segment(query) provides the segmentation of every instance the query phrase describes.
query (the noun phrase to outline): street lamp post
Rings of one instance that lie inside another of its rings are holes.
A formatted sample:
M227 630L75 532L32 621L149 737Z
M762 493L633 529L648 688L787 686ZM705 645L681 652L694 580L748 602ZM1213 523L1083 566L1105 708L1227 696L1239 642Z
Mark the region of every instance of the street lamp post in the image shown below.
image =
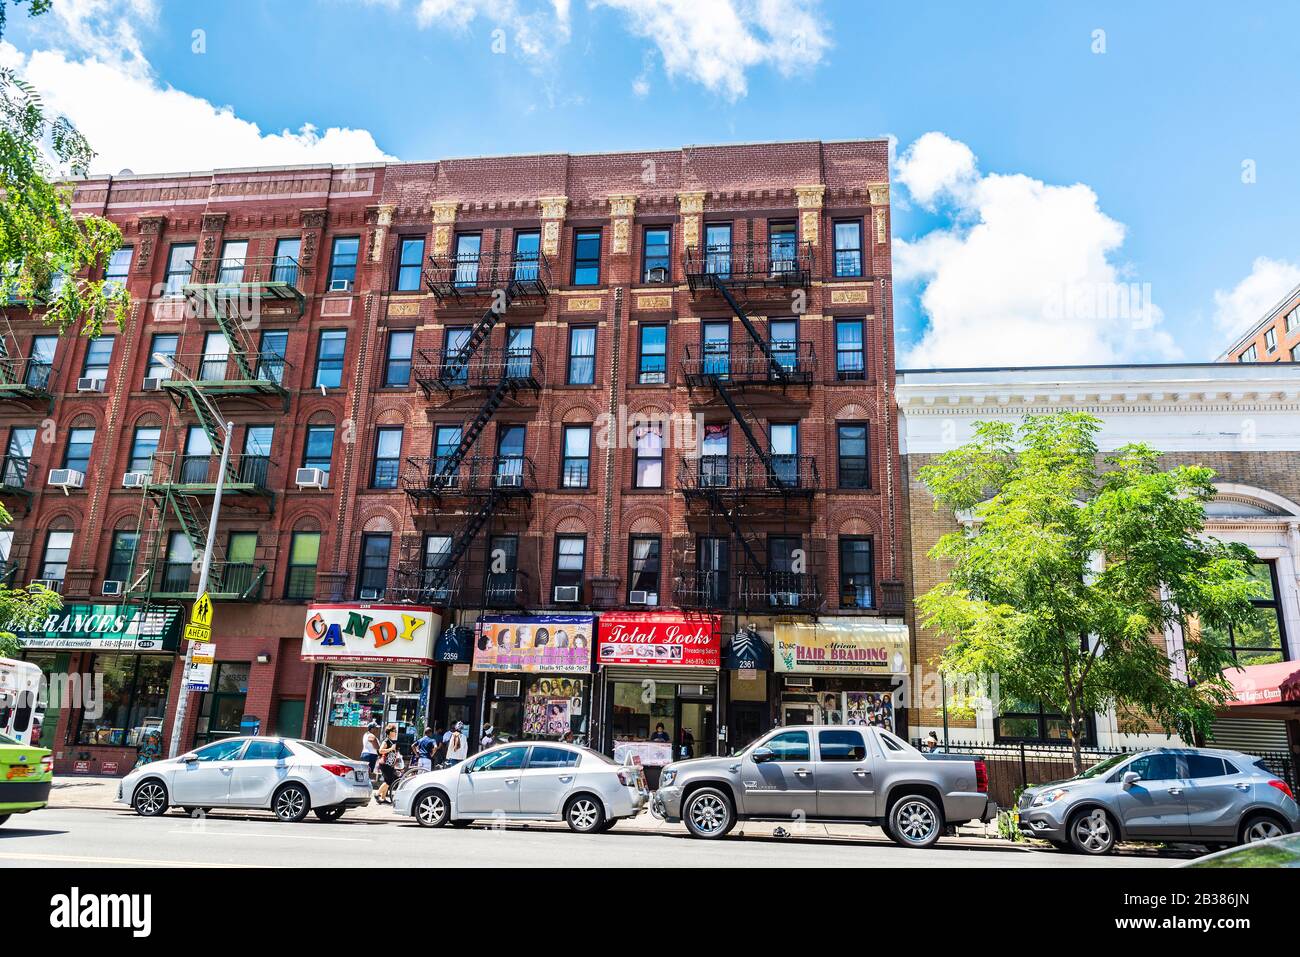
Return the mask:
M160 353L153 353L153 359L173 373L180 376L194 388L195 392L217 422L222 422L223 440L220 464L215 484L214 499L201 562L199 579L196 590L196 596L203 596L207 588L223 492L224 480L228 464L233 423L223 420L219 412L198 387L196 382L175 364L170 357ZM190 695L184 684L192 663L192 642L187 641L177 706L168 745L168 758L175 758L178 754L180 740L187 715Z

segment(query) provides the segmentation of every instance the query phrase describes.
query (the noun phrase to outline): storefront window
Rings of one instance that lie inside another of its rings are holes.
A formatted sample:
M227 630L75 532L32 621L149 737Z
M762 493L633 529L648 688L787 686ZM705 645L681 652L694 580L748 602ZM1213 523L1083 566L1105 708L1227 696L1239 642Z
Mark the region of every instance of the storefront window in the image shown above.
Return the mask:
M486 723L492 726L499 740L559 740L571 736L575 743L586 737L589 682L585 676L578 677L525 675L520 677L496 678L493 682L493 695L489 702ZM517 684L519 693L511 697L502 696L503 688L513 692Z
M246 702L250 665L245 662L217 662L212 691L202 694L196 731L196 742L208 742L239 735Z
M1003 698L1000 712L994 720L995 741L1060 742L1069 740L1069 725L1063 715L1052 710L1042 702L1011 698ZM1084 744L1091 744L1095 738L1095 730L1091 718L1085 730Z
M150 729L161 728L164 720L167 696L174 659L169 656L131 655L94 655L88 672L103 678L103 712L95 719L82 710L76 744L139 747L145 732Z
M336 671L328 675L328 711L326 718L325 744L344 754L359 756L364 731L372 721L382 726L393 723L398 726L400 747L407 750L423 730L427 717L422 703L427 700L427 675L420 673L367 673Z
M677 759L712 755L716 731L714 701L716 690L713 684L682 684L655 680L649 674L644 681L616 681L612 683L610 733L616 762L637 758L646 766L662 766Z

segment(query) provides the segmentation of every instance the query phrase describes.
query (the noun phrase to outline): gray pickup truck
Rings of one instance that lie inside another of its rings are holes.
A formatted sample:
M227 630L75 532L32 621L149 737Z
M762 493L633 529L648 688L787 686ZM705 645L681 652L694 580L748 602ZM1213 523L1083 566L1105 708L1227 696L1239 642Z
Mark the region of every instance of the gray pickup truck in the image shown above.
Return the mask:
M886 730L871 727L810 725L775 729L736 755L682 761L665 766L651 804L652 812L673 823L683 822L692 836L709 839L725 836L738 821L755 820L879 825L892 840L905 847L921 848L933 845L947 829L972 820L991 821L997 808L988 796L985 763L978 757L923 753Z

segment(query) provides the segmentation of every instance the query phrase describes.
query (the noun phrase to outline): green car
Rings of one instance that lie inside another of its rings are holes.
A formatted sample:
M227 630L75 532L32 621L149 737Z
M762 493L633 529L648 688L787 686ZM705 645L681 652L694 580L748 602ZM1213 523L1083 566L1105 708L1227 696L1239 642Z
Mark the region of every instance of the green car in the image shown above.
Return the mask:
M53 780L53 765L52 752L46 749L22 744L7 736L0 734L0 825L12 815L46 807Z

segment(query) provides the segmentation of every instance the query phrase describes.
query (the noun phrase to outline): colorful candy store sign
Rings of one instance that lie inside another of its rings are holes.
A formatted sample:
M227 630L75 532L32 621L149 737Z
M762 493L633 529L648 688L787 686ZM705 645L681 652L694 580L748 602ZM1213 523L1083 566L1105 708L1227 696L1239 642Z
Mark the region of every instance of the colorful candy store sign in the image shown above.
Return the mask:
M308 607L300 656L306 661L324 662L395 663L434 664L433 647L441 625L441 616L432 609L417 606L364 604L319 604Z
M476 671L567 673L590 673L594 625L594 618L590 615L553 615L531 616L485 615L478 619L475 628L473 667Z
M598 661L602 664L624 664L658 666L685 666L720 667L720 617L707 615L692 616L670 613L603 614L599 622Z
M774 627L775 670L779 672L825 674L870 674L891 675L908 673L910 662L910 638L907 626L857 618L827 618L815 622L795 621L778 621Z

